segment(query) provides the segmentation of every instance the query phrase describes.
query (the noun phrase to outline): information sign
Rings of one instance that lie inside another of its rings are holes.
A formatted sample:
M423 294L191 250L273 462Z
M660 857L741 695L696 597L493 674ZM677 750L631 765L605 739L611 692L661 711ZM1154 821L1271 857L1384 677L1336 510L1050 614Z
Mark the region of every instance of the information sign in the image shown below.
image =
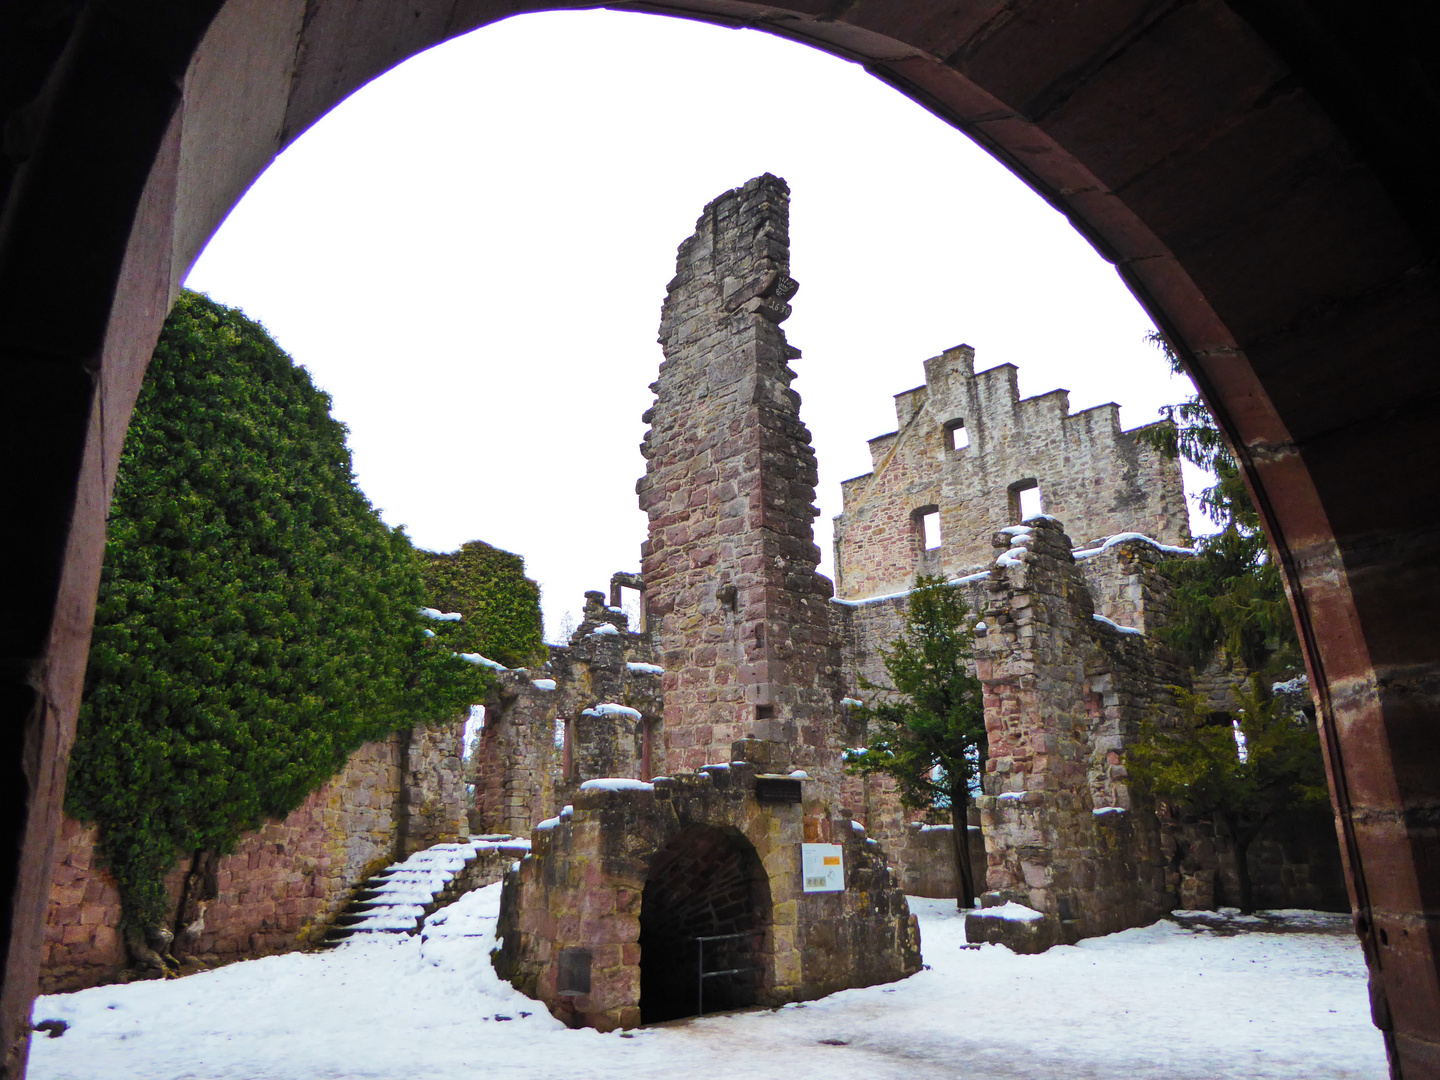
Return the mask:
M802 891L806 893L825 892L840 892L844 890L843 848L837 844L805 843L801 845L802 865Z

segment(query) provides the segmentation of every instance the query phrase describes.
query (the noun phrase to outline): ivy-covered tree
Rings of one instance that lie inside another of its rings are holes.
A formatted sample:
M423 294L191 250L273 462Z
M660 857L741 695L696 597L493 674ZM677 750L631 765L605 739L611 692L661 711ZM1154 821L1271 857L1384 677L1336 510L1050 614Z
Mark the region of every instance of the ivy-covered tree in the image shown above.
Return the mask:
M1222 825L1233 843L1238 877L1240 910L1248 914L1255 909L1247 858L1249 846L1275 816L1293 809L1329 803L1317 729L1306 713L1287 706L1268 693L1257 675L1239 693L1235 722L1213 723L1206 704L1198 695L1179 691L1180 718L1174 727L1161 728L1152 722L1143 723L1138 740L1126 751L1126 767L1131 778L1162 800L1186 807Z
M968 608L959 590L944 583L944 578L921 575L911 593L902 635L881 653L892 686L881 686L861 677L861 687L876 698L854 710L868 725L867 747L847 752L847 771L861 775L883 774L895 779L904 806L921 810L950 809L957 880L957 904L963 909L972 908L977 891L969 854L968 809L987 751L981 684L970 671L973 640Z
M167 320L143 386L119 464L88 670L65 802L72 816L98 823L102 855L120 887L131 950L153 963L169 943L173 918L162 880L179 857L228 852L242 833L294 809L362 744L421 721L449 721L483 696L490 676L426 633L418 611L426 599L419 561L403 531L386 527L354 482L344 427L329 415L330 401L255 322L198 294L185 292Z
M1156 425L1141 431L1139 437L1173 459L1182 458L1216 476L1216 482L1199 495L1200 506L1221 531L1196 541L1196 557L1168 560L1165 570L1175 585L1169 622L1159 635L1191 668L1200 669L1222 649L1251 671L1279 679L1301 670L1298 639L1279 570L1233 454L1206 406L1197 395L1165 410L1175 425ZM1161 335L1152 332L1149 340L1163 351L1174 370L1181 371L1178 356Z

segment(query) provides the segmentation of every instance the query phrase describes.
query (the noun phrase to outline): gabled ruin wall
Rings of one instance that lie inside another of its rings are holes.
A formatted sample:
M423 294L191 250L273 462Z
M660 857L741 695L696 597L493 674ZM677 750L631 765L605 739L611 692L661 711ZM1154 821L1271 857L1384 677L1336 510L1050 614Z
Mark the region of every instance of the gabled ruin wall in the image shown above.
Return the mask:
M1044 512L1064 520L1073 536L1085 543L1126 530L1136 530L1169 545L1188 543L1187 515L1178 465L1119 427L1118 406L1108 404L1070 414L1065 390L1020 400L1015 367L1009 364L975 374L973 349L963 344L925 362L926 384L896 396L897 431L871 440L873 471L842 483L843 511L835 520L836 591L844 599L861 599L906 590L920 572L956 578L989 562L990 535L998 526L1020 522L1018 487L1039 484ZM940 546L927 551L919 518L927 510L939 510Z

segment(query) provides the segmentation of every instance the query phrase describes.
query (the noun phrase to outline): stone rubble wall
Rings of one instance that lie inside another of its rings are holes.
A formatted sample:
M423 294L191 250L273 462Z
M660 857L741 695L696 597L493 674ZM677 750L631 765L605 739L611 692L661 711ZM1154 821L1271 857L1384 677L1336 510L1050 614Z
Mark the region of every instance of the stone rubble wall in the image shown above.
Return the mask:
M567 646L550 646L550 658L541 668L500 672L486 704L485 723L472 756L475 785L474 825L478 831L527 835L536 823L556 815L583 781L607 776L645 779L665 769L661 675L644 668L657 666L650 636L629 631L627 617L619 608L607 606L602 592L586 593L585 616ZM598 708L603 705L619 705L640 715Z
M463 722L407 731L359 748L338 774L314 792L283 821L271 821L241 838L234 851L218 860L213 890L194 952L208 964L297 949L318 942L357 886L375 871L431 843L453 841L466 832L459 769L459 747ZM63 992L125 978L129 962L122 938L120 895L99 853L96 828L68 818L62 823L47 919L41 978L42 993ZM173 906L178 905L190 859L182 859L166 879Z
M1171 907L1156 815L1133 805L1121 756L1143 718L1162 713L1178 674L1152 642L1138 634L1121 632L1095 620L1090 594L1071 554L1072 545L1057 521L1037 517L1028 543L1012 545L1010 535L995 534L995 549L1010 552L1010 565L994 567L987 582L991 597L983 616L988 630L976 642L977 667L984 689L989 756L980 807L987 851L987 901L996 903L1014 900L1045 914L1057 940L1069 941L1151 922Z
M953 844L953 825L930 825L917 821L907 824L903 831L902 848L898 860L902 888L907 895L935 898L954 898L959 894ZM968 828L971 864L978 876L986 865L986 849L981 827L977 824Z
M1070 414L1066 390L1020 400L1015 366L1006 364L976 374L973 348L963 344L925 362L926 384L896 395L897 431L869 440L874 471L842 483L843 512L835 518L836 593L845 599L863 599L909 589L919 572L958 577L989 562L990 536L999 525L1019 523L1017 485L1038 480L1044 511L1065 520L1073 535L1087 543L1128 529L1172 545L1190 542L1179 466L1120 428L1118 407L1112 403ZM918 515L932 509L939 512L941 546L927 551ZM959 421L969 439L967 446L950 448L954 437L946 431Z
M1173 585L1160 569L1162 562L1173 556L1146 539L1128 539L1107 545L1102 549L1081 549L1075 553L1076 564L1089 589L1095 612L1117 624L1151 634L1167 622L1170 616Z
M816 573L820 554L813 540L816 461L787 362L799 356L780 329L797 286L789 276L788 189L782 180L765 174L707 205L692 236L681 245L662 311L660 338L664 351L642 451L647 465L636 491L650 523L641 558L647 610L664 675L666 769L687 772L723 758L732 742L748 736L785 741L805 749L798 760L836 803L841 780L838 648L830 623L830 582Z

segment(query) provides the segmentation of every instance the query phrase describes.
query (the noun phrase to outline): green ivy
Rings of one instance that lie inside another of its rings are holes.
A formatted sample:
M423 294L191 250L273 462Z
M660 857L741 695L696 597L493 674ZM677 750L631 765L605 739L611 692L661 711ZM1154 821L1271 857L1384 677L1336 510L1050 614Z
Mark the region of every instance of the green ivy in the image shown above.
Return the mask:
M444 638L428 638L418 611L425 599L419 559L403 532L386 527L354 482L345 428L329 415L330 401L255 322L198 294L186 292L167 319L138 401L119 465L85 690L66 798L70 814L99 824L101 851L120 887L127 918L145 927L167 922L164 876L182 851L230 851L241 834L294 809L362 744L419 722L451 720L484 695L489 675L454 656Z
M539 586L525 576L523 558L479 541L472 541L450 554L422 552L424 580L428 597L446 611L459 611L465 618L456 626L449 643L458 650L479 653L508 667L523 667L542 661L545 656Z

